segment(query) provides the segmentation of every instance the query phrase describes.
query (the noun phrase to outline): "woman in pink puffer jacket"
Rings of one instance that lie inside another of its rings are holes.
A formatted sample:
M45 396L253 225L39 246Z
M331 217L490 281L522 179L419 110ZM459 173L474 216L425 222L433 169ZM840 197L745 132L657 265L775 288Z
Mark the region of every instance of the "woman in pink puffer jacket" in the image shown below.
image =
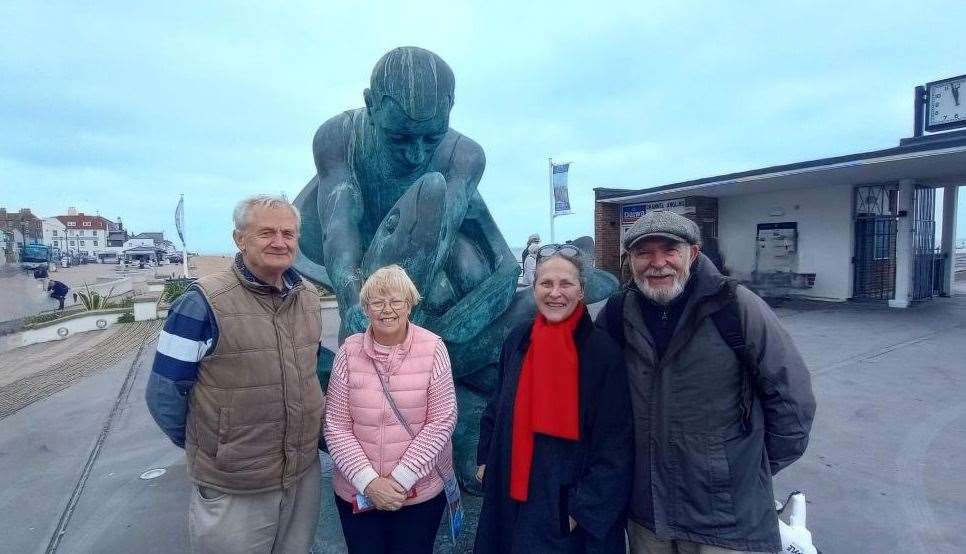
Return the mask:
M324 435L335 465L333 488L349 553L431 552L446 500L442 476L452 473L452 434L457 418L455 391L447 350L441 338L409 321L411 310L422 299L403 268L393 265L375 271L362 287L359 300L370 321L367 331L348 337L337 354L328 387ZM406 422L401 422L387 397L387 391Z

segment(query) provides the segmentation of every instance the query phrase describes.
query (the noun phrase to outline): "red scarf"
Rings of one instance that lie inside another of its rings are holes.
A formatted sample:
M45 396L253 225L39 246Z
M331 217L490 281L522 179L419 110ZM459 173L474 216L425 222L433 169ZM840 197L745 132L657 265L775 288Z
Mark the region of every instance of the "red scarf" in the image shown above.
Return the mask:
M573 334L585 311L584 304L579 304L572 315L558 323L550 323L539 312L532 328L530 343L521 369L515 401L512 428L510 490L510 497L522 502L527 500L528 496L535 433L572 440L579 440L578 379L578 357Z

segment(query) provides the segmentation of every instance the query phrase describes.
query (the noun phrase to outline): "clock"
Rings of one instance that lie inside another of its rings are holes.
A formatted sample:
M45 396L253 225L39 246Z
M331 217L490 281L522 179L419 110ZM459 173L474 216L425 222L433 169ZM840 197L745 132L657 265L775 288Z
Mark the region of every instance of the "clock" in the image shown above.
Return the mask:
M930 132L966 126L966 85L966 75L925 84L926 86L926 121L925 130Z

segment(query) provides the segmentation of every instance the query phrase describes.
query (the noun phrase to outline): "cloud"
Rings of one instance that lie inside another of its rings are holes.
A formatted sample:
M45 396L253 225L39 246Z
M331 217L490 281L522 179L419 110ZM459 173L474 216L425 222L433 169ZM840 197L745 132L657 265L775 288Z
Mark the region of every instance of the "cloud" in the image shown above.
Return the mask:
M453 68L458 82L452 125L484 146L489 166L480 187L509 243L520 246L531 231L549 232L547 157L572 162L571 192L576 214L556 219L560 237L593 233L592 187L647 187L723 173L892 146L910 132L912 86L965 71L958 42L932 38L957 35L965 9L959 2L937 3L929 11L910 3L751 2L438 2L420 3L240 2L97 3L13 1L0 4L0 177L1 200L9 208L28 206L45 215L61 214L69 204L123 219L140 230L173 229L171 212L180 192L186 195L189 238L201 251L230 250L230 210L246 193L283 191L294 197L313 173L310 139L320 123L343 110L360 107L372 66L383 53L398 45L419 45L439 53Z

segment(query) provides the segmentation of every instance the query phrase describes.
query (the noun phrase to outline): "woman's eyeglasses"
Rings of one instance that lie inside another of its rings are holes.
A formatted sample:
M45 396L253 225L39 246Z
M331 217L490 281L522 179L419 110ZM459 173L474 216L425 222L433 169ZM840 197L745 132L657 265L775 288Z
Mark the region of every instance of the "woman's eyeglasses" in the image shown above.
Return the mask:
M404 300L392 300L387 302L382 300L376 300L368 302L369 307L375 311L382 311L387 305L393 310L397 311L405 308L408 304L408 302Z
M575 246L571 244L547 244L537 249L537 260L559 254L568 258L580 258L580 250Z

